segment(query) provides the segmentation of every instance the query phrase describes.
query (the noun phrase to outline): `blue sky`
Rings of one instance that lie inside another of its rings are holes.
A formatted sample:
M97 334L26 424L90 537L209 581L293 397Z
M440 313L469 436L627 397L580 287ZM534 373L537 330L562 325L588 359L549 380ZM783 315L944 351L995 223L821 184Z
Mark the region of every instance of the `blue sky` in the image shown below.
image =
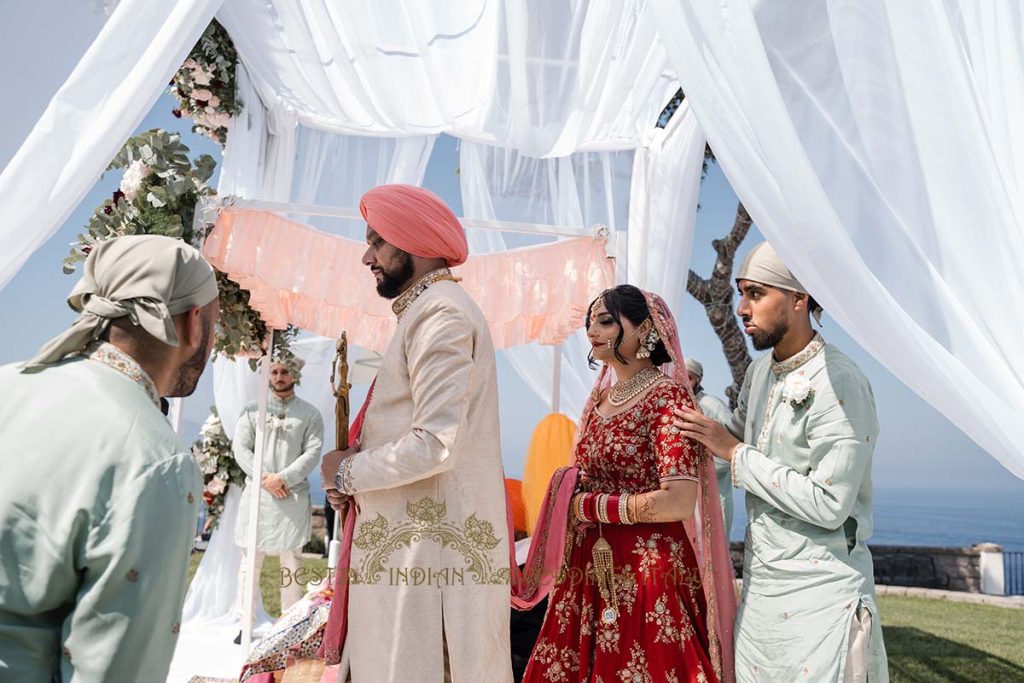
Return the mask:
M849 338L826 314L822 331L827 340L843 348L872 380L882 427L874 462L874 481L878 490L918 490L938 505L951 490L1024 492L1024 482L1015 478L938 413L911 392ZM11 67L0 72L0 91L20 93L19 107L7 109L4 132L0 132L0 166L5 166L57 87L68 74L102 21L79 6L73 18L55 24L41 47L32 27L48 12L65 3L43 0L37 3L22 3L0 23L0 61L12 65L29 58L35 62L35 80L26 79L25 72ZM100 179L58 232L39 249L0 294L0 311L4 313L5 333L0 339L0 364L25 359L74 318L64 300L77 278L61 274L61 262L75 236L83 229L95 207L116 188L121 172L113 172ZM503 453L509 476L518 476L531 431L546 412L546 405L534 396L504 360L499 361L502 408ZM715 256L709 242L730 229L737 200L721 171L713 165L702 188L695 240L693 267L702 274L709 272ZM720 395L730 378L717 341L699 305L689 300L682 311L677 311L685 353L703 360L706 370L705 387ZM458 164L457 141L443 136L437 143L424 183L461 212L456 171ZM219 159L219 146L187 131L187 123L169 115L174 102L165 94L140 124L139 131L157 127L179 130L194 154L209 153ZM195 430L213 401L209 372L195 395L185 403L186 429ZM755 228L741 248L741 254L762 238Z

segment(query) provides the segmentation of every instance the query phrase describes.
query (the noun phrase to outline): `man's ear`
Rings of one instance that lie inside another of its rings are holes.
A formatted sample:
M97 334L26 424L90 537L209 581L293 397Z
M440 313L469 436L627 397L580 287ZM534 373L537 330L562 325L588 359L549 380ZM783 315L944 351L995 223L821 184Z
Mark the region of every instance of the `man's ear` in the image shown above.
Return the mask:
M202 336L202 309L198 307L194 307L185 312L183 316L183 323L179 332L181 346L192 346L200 343Z

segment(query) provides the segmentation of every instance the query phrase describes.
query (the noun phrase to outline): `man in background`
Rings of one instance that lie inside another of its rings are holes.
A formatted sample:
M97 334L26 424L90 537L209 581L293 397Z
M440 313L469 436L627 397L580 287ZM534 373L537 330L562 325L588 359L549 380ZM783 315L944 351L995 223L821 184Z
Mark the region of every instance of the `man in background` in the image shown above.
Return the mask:
M276 358L270 368L270 390L266 413L266 441L261 480L258 487L253 485L258 404L253 400L243 408L236 427L233 449L236 460L247 477L236 524L236 542L242 549L236 608L242 618L247 561L247 545L249 525L249 496L260 495L254 586L254 599L259 593L259 574L266 555L278 555L281 569L281 611L285 611L303 596L303 586L294 578L301 565L301 549L310 539L312 513L308 477L319 463L322 450L324 429L322 416L316 407L294 394L303 362L296 358L292 366ZM241 631L234 641L241 644Z

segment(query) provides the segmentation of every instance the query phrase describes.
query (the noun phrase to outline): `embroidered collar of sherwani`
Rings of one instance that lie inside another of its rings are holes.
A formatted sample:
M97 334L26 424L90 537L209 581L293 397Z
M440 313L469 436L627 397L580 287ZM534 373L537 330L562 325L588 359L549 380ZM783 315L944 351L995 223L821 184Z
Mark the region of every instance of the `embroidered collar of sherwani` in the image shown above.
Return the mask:
M430 286L440 281L460 282L460 278L455 277L449 268L442 268L429 272L420 278L395 299L392 305L393 311L400 321L411 306Z
M97 341L90 345L83 351L82 356L92 361L101 363L119 372L142 388L157 407L160 407L160 397L155 384L148 374L135 359L109 342Z
M771 368L773 374L777 378L784 374L797 370L808 362L824 349L825 345L825 341L819 333L815 333L811 341L799 352L791 357L781 361L772 361Z

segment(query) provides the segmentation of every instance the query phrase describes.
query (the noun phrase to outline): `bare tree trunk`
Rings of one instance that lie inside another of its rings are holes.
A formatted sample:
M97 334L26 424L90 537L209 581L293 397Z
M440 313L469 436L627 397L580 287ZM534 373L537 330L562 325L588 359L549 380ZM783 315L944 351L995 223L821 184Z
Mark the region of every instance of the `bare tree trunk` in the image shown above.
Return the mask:
M713 329L721 341L724 353L732 374L733 382L725 391L730 407L735 409L740 390L747 368L751 361L744 335L737 322L733 309L733 269L736 250L746 236L751 225L751 219L741 202L737 208L734 224L729 234L723 240L713 240L712 245L718 255L711 277L704 279L691 270L688 275L687 290L704 308Z

